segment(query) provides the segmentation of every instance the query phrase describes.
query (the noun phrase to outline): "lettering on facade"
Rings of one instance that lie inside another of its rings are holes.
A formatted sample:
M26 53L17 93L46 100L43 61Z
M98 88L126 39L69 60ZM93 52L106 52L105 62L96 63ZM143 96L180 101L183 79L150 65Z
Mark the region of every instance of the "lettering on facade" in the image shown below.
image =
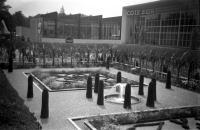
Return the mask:
M154 9L146 9L142 10L131 10L127 11L127 15L147 15L154 14L155 13Z

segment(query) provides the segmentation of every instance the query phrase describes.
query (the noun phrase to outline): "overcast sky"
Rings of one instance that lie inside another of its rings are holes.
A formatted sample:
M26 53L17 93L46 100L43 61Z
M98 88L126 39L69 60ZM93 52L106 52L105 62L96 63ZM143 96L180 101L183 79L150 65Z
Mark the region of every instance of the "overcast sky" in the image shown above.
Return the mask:
M12 14L17 11L22 11L22 12L26 17L30 16L34 16L38 14L44 14L56 11L59 13L60 10L62 6L64 7L66 15L67 14L75 14L79 13L87 15L103 15L104 19L106 17L122 16L122 7L125 6L133 5L153 1L157 1L155 0L7 0L6 4L11 6L13 8L9 9L9 10L11 14Z

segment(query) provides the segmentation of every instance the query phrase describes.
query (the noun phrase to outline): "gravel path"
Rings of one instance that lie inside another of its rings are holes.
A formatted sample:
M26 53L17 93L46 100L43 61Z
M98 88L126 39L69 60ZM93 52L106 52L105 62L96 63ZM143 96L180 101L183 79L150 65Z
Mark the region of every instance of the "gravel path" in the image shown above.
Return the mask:
M68 120L69 117L85 116L102 114L115 113L125 112L128 110L123 109L123 106L118 104L112 104L104 101L105 106L100 106L96 105L97 99L97 95L93 93L93 98L90 100L86 99L86 90L56 92L49 93L49 111L50 115L49 119L43 120L45 119L40 119L41 103L41 96L42 92L36 87L34 87L34 98L31 100L27 100L26 96L27 92L27 79L22 72L30 72L35 69L21 69L19 70L14 70L13 73L7 73L7 71L4 71L13 87L17 90L20 96L25 100L25 104L29 107L31 112L34 112L36 117L41 124L44 130L60 130L64 129L69 130L76 130L75 128ZM172 86L172 89L170 90L165 89L165 84L157 82L157 97L158 101L155 104L155 108L153 109L159 108L174 107L183 106L200 105L200 94ZM146 102L147 92L148 86L144 87L144 92L145 96L137 96L138 88L132 88L132 95L140 98L142 102L140 104L132 105L132 111L137 111L151 109L145 106ZM139 77L138 76L121 71L123 76L138 81ZM103 67L102 70L109 71L115 74L119 71L112 68L110 70L106 70ZM145 78L144 82L147 84L151 81ZM108 93L109 89L105 89L104 94ZM86 69L98 69L96 68L83 68ZM56 70L62 70L66 68L64 68ZM49 69L44 69L47 70Z

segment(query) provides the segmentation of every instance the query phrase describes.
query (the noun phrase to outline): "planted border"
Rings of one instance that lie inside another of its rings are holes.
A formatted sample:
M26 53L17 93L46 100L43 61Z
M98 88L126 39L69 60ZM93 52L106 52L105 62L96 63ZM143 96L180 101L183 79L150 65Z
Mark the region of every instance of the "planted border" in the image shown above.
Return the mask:
M162 108L155 110L148 110L131 112L117 113L108 114L89 116L76 117L72 118L68 118L68 119L71 123L76 125L75 127L79 130L82 128L79 128L74 121L79 120L87 120L83 123L92 130L96 130L99 129L95 127L92 123L92 121L96 118L103 119L105 119L100 121L103 122L107 122L109 123L107 124L124 125L140 123L148 122L161 121L173 119L185 118L192 117L196 117L200 115L200 106L188 106L184 107L177 107L171 108L173 107L166 108ZM99 124L101 123L95 122ZM109 120L111 122L108 122Z

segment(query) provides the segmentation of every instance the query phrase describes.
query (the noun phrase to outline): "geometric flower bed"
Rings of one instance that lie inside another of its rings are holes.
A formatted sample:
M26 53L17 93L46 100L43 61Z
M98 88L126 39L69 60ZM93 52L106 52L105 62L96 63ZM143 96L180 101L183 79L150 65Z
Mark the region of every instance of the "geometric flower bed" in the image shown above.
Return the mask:
M174 119L179 119L191 117L196 117L200 116L200 106L192 106L190 107L182 107L172 108L168 108L153 110L139 111L133 112L119 113L106 115L102 115L86 117L81 117L80 120L84 120L85 125L91 129L96 130L94 129L101 130L117 130L121 127L120 126L133 124L133 126L126 130L133 130L137 127L144 126L158 125L161 129L163 124L164 123L160 122L161 124L156 123L152 123L150 122L162 121L167 120L174 121ZM74 118L72 119L68 119L72 122L75 121L75 123L78 119L79 118ZM140 123L140 125L137 124Z
M92 83L94 87L95 75L97 73L99 73L99 80L103 80L105 88L108 88L112 86L117 83L116 82L117 76L114 74L100 70L79 70L75 69L73 70L68 70L70 71L64 70L60 71L50 70L46 71L42 70L36 70L31 73L35 79L37 79L48 87L49 90L57 91L69 89L86 89L88 75L92 77ZM132 85L133 86L138 86L139 84L138 82L125 78L122 77L122 83L128 83Z

